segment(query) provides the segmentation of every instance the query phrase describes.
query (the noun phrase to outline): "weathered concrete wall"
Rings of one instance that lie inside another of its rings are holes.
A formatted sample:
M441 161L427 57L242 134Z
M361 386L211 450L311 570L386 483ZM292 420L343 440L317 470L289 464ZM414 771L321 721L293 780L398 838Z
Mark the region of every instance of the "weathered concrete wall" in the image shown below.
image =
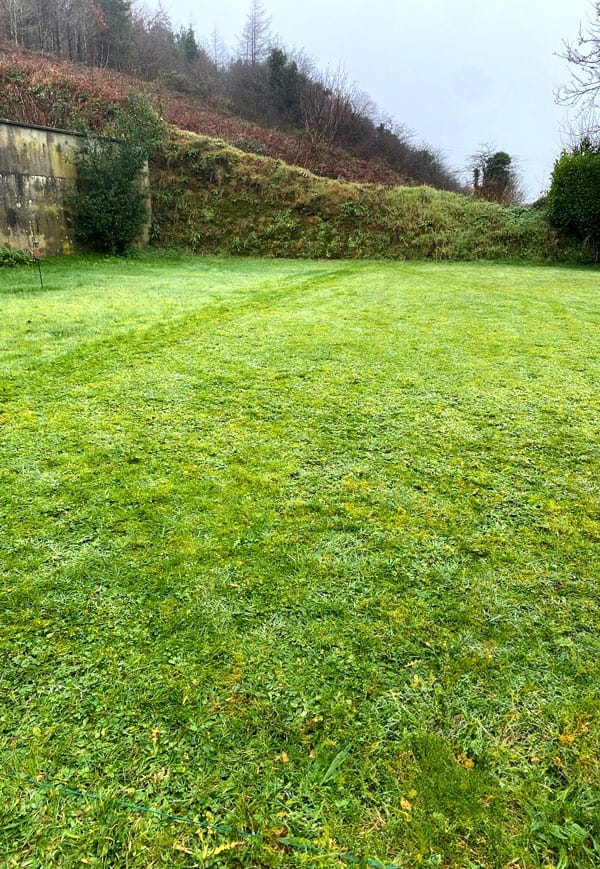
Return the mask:
M73 217L69 204L75 190L76 169L74 155L82 140L80 136L63 131L0 120L0 246L9 245L16 249L31 249L33 240L38 240L42 254L70 253L74 248ZM147 225L138 244L147 244L149 229ZM141 183L148 189L147 174ZM148 197L148 224L149 220L149 201Z
M0 121L0 244L19 249L31 249L33 238L38 239L42 253L51 254L69 252L73 246L73 220L67 202L74 192L75 178L74 153L80 142L79 137L60 131Z

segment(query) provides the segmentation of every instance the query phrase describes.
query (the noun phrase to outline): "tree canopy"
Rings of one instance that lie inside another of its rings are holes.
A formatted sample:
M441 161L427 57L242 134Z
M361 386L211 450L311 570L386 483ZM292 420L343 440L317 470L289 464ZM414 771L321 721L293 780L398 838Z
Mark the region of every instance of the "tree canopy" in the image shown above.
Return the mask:
M475 194L489 201L493 201L505 204L517 204L522 200L523 194L520 185L519 173L511 156L506 151L495 151L489 146L484 146L480 151L471 157L471 164L474 180L473 186Z
M402 126L382 121L378 110L341 69L322 73L299 52L286 50L272 35L271 20L261 0L252 0L234 52L227 52L215 30L203 39L190 25L176 30L163 6L153 12L125 0L0 0L0 37L29 50L49 53L94 67L109 68L141 77L185 94L220 111L232 113L261 126L277 129L301 139L316 154L320 148L341 148L360 159L390 167L395 175L444 189L461 190L459 180L436 150L415 146Z

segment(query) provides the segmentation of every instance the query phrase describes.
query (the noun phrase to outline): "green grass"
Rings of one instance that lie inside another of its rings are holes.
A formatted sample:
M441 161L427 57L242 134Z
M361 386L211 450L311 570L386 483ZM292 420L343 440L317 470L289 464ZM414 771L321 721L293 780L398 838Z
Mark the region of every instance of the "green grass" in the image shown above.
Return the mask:
M43 293L32 268L0 272L0 477L0 770L19 779L0 777L0 862L7 866L336 866L341 851L405 867L596 867L600 861L598 518L599 443L598 270L481 264L293 262L155 257L121 261L78 258L47 261ZM231 833L182 824L125 807L124 802L234 828ZM24 779L91 792L101 799L87 800ZM320 855L281 844L281 839L312 844Z
M550 226L542 209L506 207L477 198L421 187L386 187L321 178L278 161L240 151L220 141L174 130L163 150L153 156L150 168L154 241L162 248L180 248L204 254L337 259L448 260L515 259L530 261L582 260L586 254L577 244L560 237Z

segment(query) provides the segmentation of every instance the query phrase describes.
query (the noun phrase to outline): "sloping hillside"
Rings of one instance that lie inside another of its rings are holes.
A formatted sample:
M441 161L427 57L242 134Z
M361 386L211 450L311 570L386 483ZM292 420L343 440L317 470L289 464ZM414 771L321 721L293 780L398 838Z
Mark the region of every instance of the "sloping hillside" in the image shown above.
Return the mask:
M67 129L79 129L84 123L95 132L103 132L115 106L123 104L129 91L143 92L163 118L178 128L221 139L245 150L253 151L307 169L316 174L334 178L391 185L411 183L408 179L384 163L361 159L339 148L320 144L317 148L301 137L263 128L232 115L205 107L190 97L186 98L158 85L109 70L94 68L0 45L0 118Z
M409 185L388 166L359 159L339 149L322 146L315 150L300 138L258 127L235 117L204 108L190 100L125 75L19 51L0 49L0 117L32 123L74 129L84 126L101 133L132 90L145 93L162 116L173 124L171 139L152 164L154 242L164 247L181 247L197 252L296 257L368 257L458 259L513 257L536 259L554 258L561 253L561 244L538 211L503 207L467 196Z
M481 200L424 187L387 187L325 179L270 158L244 153L218 140L181 132L173 132L170 142L154 160L151 168L153 183L154 242L164 247L182 247L196 252L289 257L360 258L369 257L455 259L497 258L502 257L541 259L557 256L559 241L536 210L504 207Z

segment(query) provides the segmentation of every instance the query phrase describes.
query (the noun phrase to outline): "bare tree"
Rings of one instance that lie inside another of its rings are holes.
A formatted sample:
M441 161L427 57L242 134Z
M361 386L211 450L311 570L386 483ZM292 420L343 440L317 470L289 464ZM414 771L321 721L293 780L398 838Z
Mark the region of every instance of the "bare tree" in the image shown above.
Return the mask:
M342 68L338 67L335 71L329 70L323 75L308 80L303 90L301 104L303 126L308 139L315 145L321 143L332 144L343 135L352 137L360 121L374 114L375 108L369 97L352 82Z
M208 56L214 65L216 69L221 69L225 67L228 61L228 52L222 39L216 27L214 27L209 37L204 43L204 48Z
M26 0L0 0L0 21L6 37L15 44L19 44L27 46L29 33L35 24L34 20L35 12L33 5Z
M239 39L239 56L242 61L254 67L265 60L272 42L271 27L271 19L267 14L261 0L251 0L251 6L243 29Z
M104 66L109 65L118 67L126 63L130 42L130 9L129 0L0 0L0 20L4 20L11 40L28 49L52 53L69 59L82 61L90 65Z
M178 48L175 34L169 18L163 7L159 6L157 12L151 13L141 7L135 11L132 24L132 36L134 51L135 66L137 73L146 79L153 80L163 73L179 72L184 70L180 66L183 60L183 54Z
M559 104L575 107L577 111L577 125L584 135L600 135L600 0L594 0L592 14L586 27L580 26L577 40L572 43L565 42L563 51L558 54L571 65L571 82L557 92L556 99Z

